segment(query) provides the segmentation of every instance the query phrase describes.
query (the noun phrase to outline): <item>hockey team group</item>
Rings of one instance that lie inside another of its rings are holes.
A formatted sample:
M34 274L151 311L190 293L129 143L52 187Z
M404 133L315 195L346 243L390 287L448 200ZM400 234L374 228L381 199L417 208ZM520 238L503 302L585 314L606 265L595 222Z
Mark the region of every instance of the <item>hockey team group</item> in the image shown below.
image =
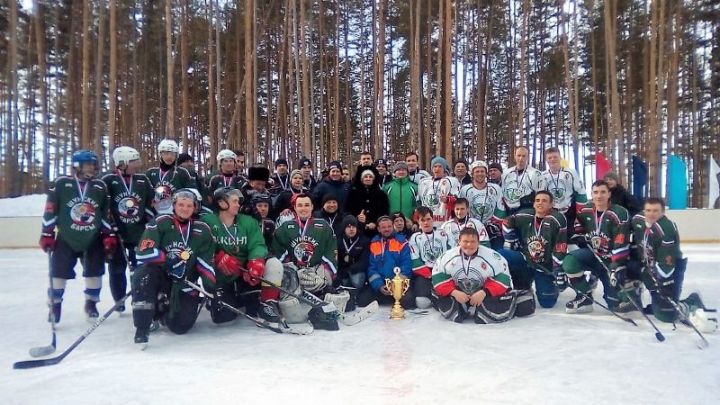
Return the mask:
M73 173L55 178L48 192L40 242L50 261L49 321L60 322L65 283L76 276L74 268L80 258L85 284L85 314L95 321L106 264L115 311L123 312L130 296L136 343L146 346L151 332L163 326L176 334L188 333L205 307L216 324L244 317L274 332L308 334L314 329L339 330L338 322L351 326L377 311L377 306L395 302L384 280L394 278L396 267L411 284L401 300L402 307L423 314L433 308L452 322L498 323L533 314L538 303L543 308L554 308L562 291L569 287L576 295L564 304L566 312L576 314L591 312L595 303L624 320L632 310L668 323L679 321L708 333L718 327L696 292L681 298L686 261L682 256L677 226L664 215L665 205L661 198L649 198L639 205L611 173L592 184L589 197L576 171L563 165L559 148L545 149L546 171L530 167L527 147L515 147L513 167L459 160L451 167L445 158L433 157L429 173L418 168L418 154L411 152L390 168L387 161L363 152L352 179L349 169L337 161L329 162L317 181L310 159L300 158L297 170L290 170L287 159L276 159L273 176L267 167L254 166L245 171L244 154L223 149L217 156L215 173L206 180L197 175L192 157L180 153L176 141L164 140L158 145L159 165L143 172L139 151L123 145L112 152L114 170L100 177L98 156L84 149L72 154ZM642 305L642 288L649 290L651 301ZM602 282L602 300L593 292Z

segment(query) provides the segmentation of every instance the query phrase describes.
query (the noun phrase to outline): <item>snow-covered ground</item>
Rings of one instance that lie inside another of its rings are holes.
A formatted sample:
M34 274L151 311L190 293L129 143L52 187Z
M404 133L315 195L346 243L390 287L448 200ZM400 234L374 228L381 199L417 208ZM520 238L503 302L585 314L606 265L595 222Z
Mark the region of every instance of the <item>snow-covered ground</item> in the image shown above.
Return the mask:
M12 370L13 362L28 359L27 348L50 344L50 331L45 319L46 257L38 250L0 250L0 267L5 282L0 297L0 348L0 404L148 404L171 403L375 404L508 403L558 404L562 403L705 404L720 403L720 335L707 335L711 347L701 352L696 346L697 336L688 328L659 324L667 339L663 344L656 341L651 328L637 315L639 328L623 322L597 308L589 315L568 315L561 309L572 293L564 292L556 309L538 311L533 317L498 325L452 324L436 314L410 315L403 321L388 320L389 307L357 326L343 328L338 332L318 331L309 336L277 335L241 320L226 326L214 326L205 310L192 331L181 337L162 330L151 335L151 346L141 353L132 342L134 331L130 314L113 315L59 365L27 370ZM720 307L720 247L685 246L690 263L684 292L701 289L708 306ZM82 281L69 281L58 337L58 355L89 327L82 311ZM109 289L104 288L101 312L110 307Z
M27 195L15 198L4 198L0 199L0 217L13 217L42 216L44 211L47 196L44 194L34 194L32 195Z

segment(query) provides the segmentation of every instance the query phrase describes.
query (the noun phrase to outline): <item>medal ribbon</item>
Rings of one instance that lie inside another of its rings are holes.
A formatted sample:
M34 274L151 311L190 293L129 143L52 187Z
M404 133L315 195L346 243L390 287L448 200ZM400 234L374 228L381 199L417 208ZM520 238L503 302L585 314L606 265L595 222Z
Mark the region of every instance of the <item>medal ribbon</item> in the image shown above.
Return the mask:
M604 216L607 211L603 211L599 218L598 219L597 213L597 209L594 210L595 229L595 234L599 235L600 233L600 229Z
M189 242L191 230L193 222L192 219L189 220L187 225L187 229L184 235L183 231L182 226L176 218L172 218L179 232L183 242L183 244L186 250L189 248Z
M89 181L85 182L85 186L83 188L80 183L77 176L75 178L77 187L78 189L79 196L81 200L81 204L85 202L85 196L87 192Z
M350 250L356 245L359 240L359 237L357 237L355 241L349 246L347 244L344 238L343 239L343 243L346 250L346 253L349 254Z

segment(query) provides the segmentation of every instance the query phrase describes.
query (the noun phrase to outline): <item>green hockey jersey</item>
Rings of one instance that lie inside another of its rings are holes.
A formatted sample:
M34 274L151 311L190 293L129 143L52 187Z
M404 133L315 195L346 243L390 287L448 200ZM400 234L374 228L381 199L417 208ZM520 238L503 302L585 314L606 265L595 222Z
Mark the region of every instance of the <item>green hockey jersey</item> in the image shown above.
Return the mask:
M676 224L664 216L649 227L643 215L638 214L633 217L631 224L632 231L632 255L648 267L654 269L660 277L666 279L672 277L675 269L676 261L682 258L679 236Z
M147 221L154 216L150 206L154 195L154 191L149 179L143 174L134 174L128 184L119 173L108 173L101 177L108 189L110 200L110 209L120 237L127 244L137 245L144 231Z
M337 273L337 243L332 228L326 220L317 218L310 218L303 224L297 219L285 222L275 230L270 251L283 262L291 261L299 267L311 267L323 264L328 265L333 273Z
M565 216L559 212L553 211L541 219L536 217L534 209L525 209L503 220L503 232L506 241L511 242L519 241L522 248L522 252L528 262L542 265L547 269L551 269L555 266L560 266L567 252L567 224Z
M584 234L589 238L592 249L602 258L606 265L610 263L610 268L613 269L625 264L629 255L629 212L620 205L611 204L606 211L600 212L596 210L593 203L589 202L578 212L575 224L575 234Z

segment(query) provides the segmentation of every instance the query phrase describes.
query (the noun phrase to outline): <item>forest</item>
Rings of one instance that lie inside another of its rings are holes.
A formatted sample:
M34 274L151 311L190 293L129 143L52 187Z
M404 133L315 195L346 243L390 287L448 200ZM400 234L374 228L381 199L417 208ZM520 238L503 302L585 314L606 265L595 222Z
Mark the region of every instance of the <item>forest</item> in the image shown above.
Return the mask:
M417 151L425 165L434 156L508 162L516 145L528 145L533 166L544 168L543 149L557 145L581 173L594 163L596 151L608 157L624 184L630 182L633 155L648 165L648 193L663 196L666 158L674 154L687 164L690 207L707 204L708 160L720 156L720 0L139 0L0 0L0 197L44 192L49 180L68 171L71 151L81 148L96 150L109 170L111 150L125 144L140 150L148 167L156 161L156 145L162 138L176 139L199 163L202 172L211 167L218 150L225 148L244 150L248 164L269 164L278 157L287 157L292 166L304 155L320 167L333 158L351 165L365 149L392 161L402 159L407 151Z

